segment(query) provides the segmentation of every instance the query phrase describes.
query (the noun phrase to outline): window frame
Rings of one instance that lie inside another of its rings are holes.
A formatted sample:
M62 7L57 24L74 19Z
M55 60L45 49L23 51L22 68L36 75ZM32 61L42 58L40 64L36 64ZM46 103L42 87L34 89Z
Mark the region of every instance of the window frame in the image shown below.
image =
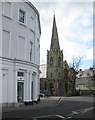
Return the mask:
M18 71L17 74L18 77L24 77L24 72Z
M9 30L4 29L2 30L2 35L3 35L3 32L6 32L9 33L9 43L8 43L8 47L10 47L8 48L8 56L7 57L11 57L11 32ZM3 36L2 37L3 37ZM2 48L3 49L3 48Z
M5 1L7 2L3 2L3 9L2 13L4 17L5 16L7 18L12 19L12 15L13 7L13 3L9 1ZM4 3L9 3L11 6L11 11L10 16L8 15L4 12L5 4Z
M26 38L25 37L21 35L17 35L17 38L16 47L17 45L16 50L16 57L21 60L22 60L22 58L19 58L17 48L18 50L18 45L19 41L18 43L19 39L20 38L24 39L25 42L24 45L25 43L24 48L24 54L22 55L24 55L23 59L25 59L26 57Z
M18 11L18 22L21 24L26 26L26 12L24 10L20 9ZM24 14L24 22L21 22L20 19L20 12L23 12Z
M50 65L52 68L53 64L53 57L50 57Z
M33 43L34 42L30 41L30 45L31 45L29 53L30 55L30 59L28 60L32 61L32 55L33 47Z

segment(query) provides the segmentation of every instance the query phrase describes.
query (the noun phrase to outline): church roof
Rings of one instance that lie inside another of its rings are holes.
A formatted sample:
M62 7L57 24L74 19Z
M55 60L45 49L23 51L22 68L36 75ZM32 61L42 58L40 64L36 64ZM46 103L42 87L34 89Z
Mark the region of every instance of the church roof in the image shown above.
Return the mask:
M69 68L67 61L66 62L66 59L63 63L63 69L67 68L68 70Z
M53 23L52 34L51 43L50 50L56 50L54 49L60 50L59 41L57 29L55 16L54 14Z

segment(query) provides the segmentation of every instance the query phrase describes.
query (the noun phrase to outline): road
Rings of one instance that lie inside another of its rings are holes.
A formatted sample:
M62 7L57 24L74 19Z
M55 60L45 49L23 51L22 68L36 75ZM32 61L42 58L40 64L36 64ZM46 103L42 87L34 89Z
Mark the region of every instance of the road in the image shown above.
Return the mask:
M43 120L45 119L46 118L52 118L52 120L53 120L53 118L57 120L60 119L64 119L79 118L94 118L94 105L95 101L93 96L91 95L87 95L89 96L82 96L66 97L61 97L61 99L53 106L49 106L44 108L31 110L17 111L13 112L3 113L3 118L21 118L19 119L23 118L31 120L30 118L33 118L33 120L38 120L42 120L42 118L44 118Z

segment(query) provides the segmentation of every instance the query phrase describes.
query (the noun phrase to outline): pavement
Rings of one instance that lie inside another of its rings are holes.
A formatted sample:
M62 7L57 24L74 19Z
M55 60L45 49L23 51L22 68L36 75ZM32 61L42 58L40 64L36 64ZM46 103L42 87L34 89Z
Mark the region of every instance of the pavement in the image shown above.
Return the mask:
M11 107L4 107L2 108L2 112L6 113L7 112L13 112L20 111L29 110L40 109L41 108L54 106L58 104L61 99L61 97L44 97L43 99L42 97L38 103L33 103L33 105L25 105L17 106L13 107L15 106Z

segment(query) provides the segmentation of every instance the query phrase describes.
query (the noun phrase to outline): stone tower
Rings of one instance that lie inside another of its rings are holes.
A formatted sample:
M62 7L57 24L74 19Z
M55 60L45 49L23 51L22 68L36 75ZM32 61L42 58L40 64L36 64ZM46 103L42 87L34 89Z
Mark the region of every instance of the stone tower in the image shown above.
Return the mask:
M54 95L62 95L63 93L63 81L62 83L63 77L63 51L61 50L60 49L58 34L57 29L55 17L55 16L54 14L53 23L52 34L51 41L50 52L48 49L47 54L47 77L48 81L47 86L47 92L49 92Z

